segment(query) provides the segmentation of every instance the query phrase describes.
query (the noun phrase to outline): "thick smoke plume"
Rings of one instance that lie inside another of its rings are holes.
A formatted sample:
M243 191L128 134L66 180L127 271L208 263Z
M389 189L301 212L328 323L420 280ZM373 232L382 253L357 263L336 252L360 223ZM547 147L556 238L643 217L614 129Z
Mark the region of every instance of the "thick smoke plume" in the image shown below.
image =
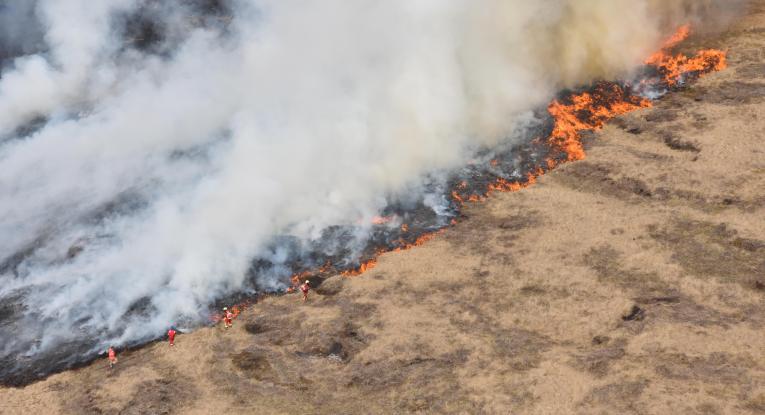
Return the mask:
M154 336L171 323L200 321L208 304L221 296L252 288L248 273L254 258L285 261L276 241L285 234L305 245L320 238L330 226L366 224L387 205L422 189L422 178L463 165L475 151L507 140L562 88L575 87L599 78L625 78L679 25L729 13L731 1L587 0L356 0L352 1L244 0L235 1L147 0L6 0L0 8L0 300L11 307L0 322L0 358L32 357L77 340L92 350ZM267 274L254 276L259 289L282 289L286 280ZM359 226L355 238L363 245L367 227Z

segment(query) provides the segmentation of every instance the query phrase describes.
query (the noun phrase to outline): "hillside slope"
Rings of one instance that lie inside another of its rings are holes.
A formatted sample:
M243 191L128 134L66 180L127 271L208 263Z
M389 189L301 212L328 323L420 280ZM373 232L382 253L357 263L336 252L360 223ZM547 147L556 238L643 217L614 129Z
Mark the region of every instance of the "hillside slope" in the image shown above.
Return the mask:
M180 336L174 349L162 342L121 354L118 366L110 371L104 360L19 389L0 389L0 413L156 414L161 413L446 413L570 413L713 414L765 413L765 122L765 1L755 1L750 14L720 38L695 40L686 47L719 47L729 50L730 68L664 98L653 108L621 117L588 139L587 159L560 167L523 192L500 194L467 209L468 218L419 248L381 256L378 267L356 278L329 278L304 305L296 295L267 298L242 314L230 331L216 326Z

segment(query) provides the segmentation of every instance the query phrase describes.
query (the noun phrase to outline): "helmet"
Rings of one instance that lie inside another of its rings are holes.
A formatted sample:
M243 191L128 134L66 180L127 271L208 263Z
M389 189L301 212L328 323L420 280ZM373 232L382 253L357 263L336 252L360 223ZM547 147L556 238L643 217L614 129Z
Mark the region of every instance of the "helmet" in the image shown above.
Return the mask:
M226 307L223 308L224 312L225 311L229 309Z
M309 280L305 280L305 284L309 284Z

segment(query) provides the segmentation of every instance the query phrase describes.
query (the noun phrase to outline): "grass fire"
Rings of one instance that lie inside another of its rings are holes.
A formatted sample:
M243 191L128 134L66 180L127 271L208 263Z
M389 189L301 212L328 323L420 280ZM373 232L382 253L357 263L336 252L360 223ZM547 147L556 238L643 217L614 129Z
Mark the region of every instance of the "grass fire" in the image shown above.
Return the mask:
M570 162L585 159L585 153L581 139L581 132L600 130L610 119L637 110L651 107L651 100L632 88L633 84L639 84L644 92L647 85L653 90L667 91L691 79L696 79L705 74L726 69L726 55L724 51L712 50L701 50L693 58L680 54L672 55L670 51L688 37L691 30L690 25L683 25L664 44L662 48L645 61L650 76L636 80L619 82L600 81L583 92L565 94L560 100L556 99L546 108L551 118L552 130L544 142L547 147L548 158L542 159L538 166L532 166L521 181L497 176L483 189L475 183L486 181L486 177L473 176L473 183L463 179L456 184L450 194L454 202L455 213L467 202L482 202L494 192L514 192L534 184L537 177L565 162ZM379 256L389 252L397 252L419 246L437 236L442 230L432 232L413 229L414 234L420 234L412 242L408 242L409 224L403 223L399 229L393 228L388 232L401 234L399 238L386 238L385 246L372 246L374 254L349 269L333 266L329 260L320 269L313 271L308 270L291 276L292 285L287 292L293 292L300 282L311 276L320 278L330 276L339 271L342 276L349 277L359 276L375 267ZM385 225L396 221L396 215L376 216L371 220L373 225ZM495 157L489 163L493 169L500 164ZM482 175L491 176L491 172L485 171ZM454 225L457 221L448 223Z
M762 269L760 227L749 219L760 212L761 171L755 153L720 147L722 128L748 138L748 125L759 125L760 71L757 61L759 0L596 0L411 2L403 0L314 3L289 0L121 0L87 1L9 0L0 5L0 385L0 412L86 413L265 412L265 401L275 413L347 413L351 403L369 395L369 413L455 413L656 412L643 398L661 396L677 382L718 373L724 385L739 385L746 347L699 337L744 322L755 328ZM546 377L582 381L583 390L565 389L567 403L552 399ZM709 348L692 349L670 339L682 324L696 326L691 337ZM761 398L738 390L742 410L759 407ZM713 399L710 407L674 408L673 412L714 412L723 401ZM319 396L337 401L321 407Z

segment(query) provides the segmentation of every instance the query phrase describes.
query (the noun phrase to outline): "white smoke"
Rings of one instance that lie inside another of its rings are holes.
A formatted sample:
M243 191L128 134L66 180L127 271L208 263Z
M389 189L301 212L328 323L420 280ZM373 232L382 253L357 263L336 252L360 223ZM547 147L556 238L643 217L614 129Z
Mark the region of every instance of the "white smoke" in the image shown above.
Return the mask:
M23 292L25 305L38 313L39 325L18 336L21 342L37 339L40 350L81 333L119 328L126 312L138 299L149 298L155 312L112 337L93 342L99 346L153 335L181 317L197 319L207 303L223 294L243 289L250 260L278 235L290 234L307 241L331 225L352 223L373 217L387 203L387 197L412 188L426 173L460 166L477 146L489 146L505 138L536 108L547 103L559 89L585 83L595 78L624 76L660 43L667 22L656 17L664 8L649 0L445 0L356 0L352 1L244 0L228 2L228 12L201 25L195 8L181 0L156 3L134 0L37 0L34 11L42 36L39 52L22 54L3 66L0 85L0 262L21 257L0 276L0 298ZM133 48L120 24L126 16L148 8L167 36L159 52ZM0 9L9 22L15 13L30 14L26 7ZM32 134L19 133L32 121L42 125ZM1 32L5 43L20 42L18 35ZM260 281L265 287L278 288L280 281ZM17 343L7 341L5 354Z

